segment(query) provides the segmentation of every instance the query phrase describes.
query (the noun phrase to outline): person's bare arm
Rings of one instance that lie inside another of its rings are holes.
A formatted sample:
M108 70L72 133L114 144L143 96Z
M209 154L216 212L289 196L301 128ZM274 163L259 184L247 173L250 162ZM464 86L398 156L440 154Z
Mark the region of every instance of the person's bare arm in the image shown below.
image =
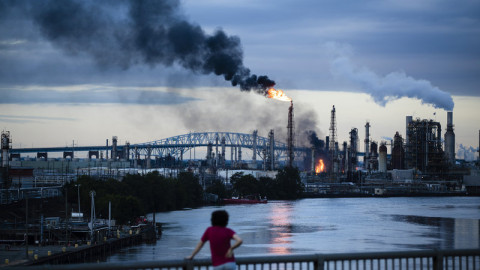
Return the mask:
M190 256L186 257L186 259L193 259L195 255L199 252L205 243L206 242L204 242L200 240L200 242L199 242Z
M236 241L235 242L228 250L225 256L228 258L231 258L233 255L233 250L239 247L243 242L243 240L236 234L234 234L232 238Z

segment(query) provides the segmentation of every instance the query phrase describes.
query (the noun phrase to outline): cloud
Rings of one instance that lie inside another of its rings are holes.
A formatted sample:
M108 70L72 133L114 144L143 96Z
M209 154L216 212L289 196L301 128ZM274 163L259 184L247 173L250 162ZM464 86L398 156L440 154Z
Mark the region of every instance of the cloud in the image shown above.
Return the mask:
M459 144L456 155L458 159L463 159L466 161L472 161L476 159L476 156L478 156L478 148L475 148L471 146L464 146L463 144Z
M101 90L93 89L68 91L52 90L14 90L0 89L0 104L130 104L153 105L172 105L184 103L195 100L195 98L187 97L171 92L164 92L149 90Z
M73 121L77 120L75 118L61 117L57 117L37 116L33 116L29 115L25 116L15 115L0 115L0 120L1 122L20 123L27 123L38 122L43 120L54 121Z
M450 94L432 85L428 80L416 79L401 71L392 72L384 76L380 76L373 71L366 67L359 67L351 60L352 50L351 46L330 42L324 45L325 50L330 54L331 58L330 66L332 75L338 79L348 81L365 93L369 94L377 104L384 106L389 102L405 97L419 99L424 104L429 104L436 108L441 108L449 111L453 110L454 104L453 100Z

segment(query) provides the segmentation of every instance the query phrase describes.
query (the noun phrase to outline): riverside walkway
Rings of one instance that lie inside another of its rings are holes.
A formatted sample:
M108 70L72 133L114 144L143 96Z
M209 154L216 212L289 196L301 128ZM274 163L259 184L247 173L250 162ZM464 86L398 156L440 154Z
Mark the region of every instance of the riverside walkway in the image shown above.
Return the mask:
M362 253L324 254L296 255L272 256L240 257L236 259L238 269L245 270L254 270L258 269L265 270L310 269L314 270L337 269L356 269L354 270L367 269L377 270L384 269L417 269L422 270L426 269L439 270L447 269L476 270L480 269L480 249L470 249L466 250L429 250L409 251ZM200 269L212 269L210 259L199 259L197 260L176 260L154 261L142 262L142 261L114 263L95 263L79 264L57 265L44 265L24 267L14 267L14 269L23 269L27 270L48 269L57 270L61 269L74 270L87 269L92 270L115 269L183 269L187 270Z

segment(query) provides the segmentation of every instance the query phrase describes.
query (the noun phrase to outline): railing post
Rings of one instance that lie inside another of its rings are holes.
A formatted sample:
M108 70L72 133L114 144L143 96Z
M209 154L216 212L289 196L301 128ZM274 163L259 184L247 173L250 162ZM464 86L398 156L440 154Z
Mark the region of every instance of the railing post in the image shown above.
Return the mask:
M322 255L318 254L317 257L317 259L318 260L314 261L314 269L317 270L324 270L324 257Z
M434 257L433 255L433 269L436 270L443 270L444 268L444 258L443 254L440 250L436 250L436 253Z
M184 264L183 270L193 270L194 268L193 260L189 259L191 260L186 260L188 259L184 260L185 262L185 266Z

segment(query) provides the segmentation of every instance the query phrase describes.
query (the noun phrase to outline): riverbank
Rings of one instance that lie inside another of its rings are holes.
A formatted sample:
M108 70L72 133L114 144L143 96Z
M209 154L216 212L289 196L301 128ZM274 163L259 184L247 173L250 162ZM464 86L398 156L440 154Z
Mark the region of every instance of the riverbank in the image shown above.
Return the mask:
M104 239L100 242L94 243L77 244L69 246L57 245L47 245L43 246L35 245L30 245L26 247L23 245L14 246L8 245L3 245L0 254L1 262L0 266L30 265L51 264L79 263L92 262L103 260L108 256L123 248L139 244L145 242L154 242L156 239L153 226L142 226L130 231L127 233L118 234L116 238Z
M469 194L465 192L421 192L399 193L383 193L381 194L363 193L354 192L350 193L326 193L322 194L318 193L309 193L307 192L303 194L303 198L368 198L377 197L381 198L381 197L385 198L390 197L458 197L479 197L480 194Z

